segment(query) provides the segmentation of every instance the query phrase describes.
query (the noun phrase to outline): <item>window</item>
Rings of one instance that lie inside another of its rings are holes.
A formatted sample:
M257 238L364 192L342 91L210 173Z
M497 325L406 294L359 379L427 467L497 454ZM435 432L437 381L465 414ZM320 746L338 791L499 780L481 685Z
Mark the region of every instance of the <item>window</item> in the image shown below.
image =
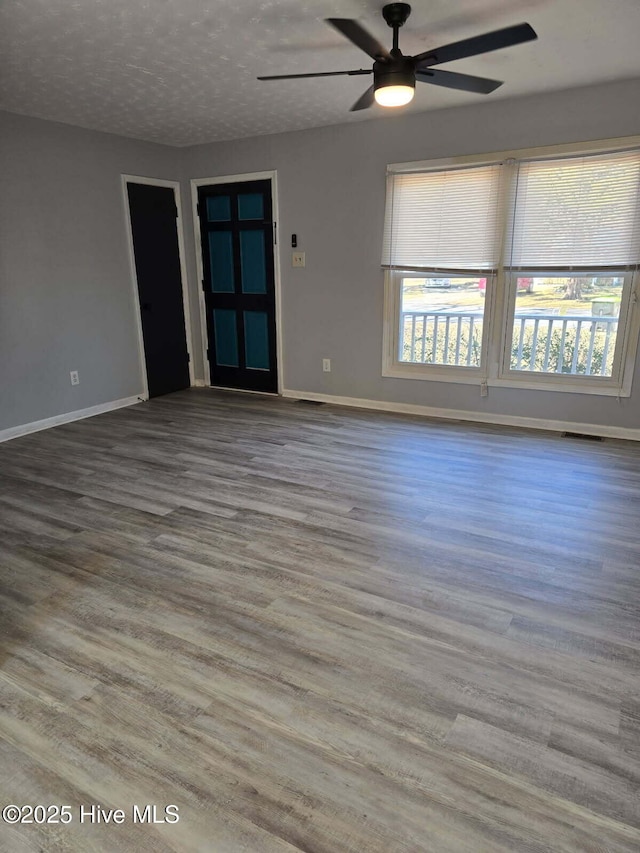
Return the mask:
M387 271L384 375L545 388L607 394L629 394L637 335L636 279L640 261L640 149L630 148L613 151L540 151L528 157L517 151L489 162L423 164L389 167L382 265Z

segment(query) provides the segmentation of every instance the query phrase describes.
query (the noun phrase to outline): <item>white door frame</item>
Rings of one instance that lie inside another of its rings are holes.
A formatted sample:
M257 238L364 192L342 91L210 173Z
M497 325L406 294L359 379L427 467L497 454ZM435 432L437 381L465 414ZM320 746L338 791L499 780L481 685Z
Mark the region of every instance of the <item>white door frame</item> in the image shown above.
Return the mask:
M185 248L180 189L180 182L160 179L122 174L121 179L127 234L134 305L139 354L139 362L144 400L149 398L141 312L133 240L131 220L127 187L128 183L165 187L173 189L177 212L176 222L183 305L184 311L186 341L189 355L189 373L190 385L194 387L193 358L193 340L186 265L185 260Z
M271 184L272 208L272 217L274 225L274 272L277 373L277 393L281 396L283 387L283 356L282 352L281 315L282 307L279 251L280 247L277 238L277 224L279 220L277 182L277 172L274 170L206 178L190 179L191 187L193 222L200 315L205 384L211 386L210 364L207 355L208 334L206 320L206 307L202 282L204 278L200 225L197 207L198 203L198 187L230 183L239 183L260 180L269 180Z

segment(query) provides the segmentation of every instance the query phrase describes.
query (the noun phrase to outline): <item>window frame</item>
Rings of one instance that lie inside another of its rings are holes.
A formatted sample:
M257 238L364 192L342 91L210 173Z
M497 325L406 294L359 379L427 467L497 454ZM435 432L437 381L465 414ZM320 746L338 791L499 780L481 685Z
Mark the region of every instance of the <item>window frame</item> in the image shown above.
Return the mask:
M505 271L505 280L512 279L505 287L505 308L501 325L503 337L500 367L495 383L507 387L540 387L544 385L546 390L558 390L626 396L630 395L631 376L625 358L625 351L629 349L628 342L633 322L633 316L638 314L634 304L634 273L630 271L623 273L615 269L606 270L580 271L585 277L607 276L623 278L618 324L611 376L589 376L582 374L567 374L513 369L510 364L517 291L515 280L520 277L569 277L572 270L535 271L520 269L516 271Z
M516 277L566 277L571 271L511 270L506 264L503 251L497 273L486 273L485 305L483 323L481 367L420 364L400 361L399 350L401 339L400 321L403 278L429 278L428 272L397 268L385 270L382 376L387 377L525 389L624 397L630 396L640 328L640 273L636 271L604 270L580 271L581 275L613 275L624 278L611 377L515 370L510 364L516 293ZM506 151L494 153L388 165L388 173L441 171L453 167L481 166L499 162L504 164L508 174L507 184L511 184L517 160L614 152L640 148L640 136L583 143ZM502 213L503 243L505 237L509 203L505 203ZM504 198L510 196L507 186Z
M424 379L473 384L486 380L488 369L489 336L491 325L488 319L491 308L491 298L490 293L495 276L489 273L485 275L487 281L484 313L483 318L482 352L480 366L463 366L440 364L424 364L400 361L399 354L401 340L400 331L400 322L402 303L402 279L420 279L429 278L428 273L402 270L387 270L385 277L385 320L383 330L383 358L382 375L386 377ZM430 373L424 376L426 370Z

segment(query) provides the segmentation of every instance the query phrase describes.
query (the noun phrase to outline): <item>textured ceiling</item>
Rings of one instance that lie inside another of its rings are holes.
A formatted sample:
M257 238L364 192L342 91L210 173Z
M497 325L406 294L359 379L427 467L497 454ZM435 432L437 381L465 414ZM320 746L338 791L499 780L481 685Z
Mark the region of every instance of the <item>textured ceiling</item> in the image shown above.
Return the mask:
M322 21L329 16L357 18L384 44L391 44L391 32L380 15L382 2L363 0L109 0L5 0L0 3L0 109L177 146L383 117L383 107L349 114L349 107L369 84L369 78L356 77L272 82L258 82L256 75L367 68L372 61ZM526 20L538 31L538 41L442 66L447 69L506 80L504 87L486 97L419 84L411 112L640 76L640 51L636 48L640 27L640 0L433 0L415 3L411 17L399 35L402 52L410 54Z

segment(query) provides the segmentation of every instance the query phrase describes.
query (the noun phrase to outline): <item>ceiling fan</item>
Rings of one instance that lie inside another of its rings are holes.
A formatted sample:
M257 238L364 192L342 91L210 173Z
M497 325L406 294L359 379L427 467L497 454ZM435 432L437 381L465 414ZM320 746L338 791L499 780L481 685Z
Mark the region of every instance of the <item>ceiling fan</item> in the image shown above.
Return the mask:
M373 67L369 69L266 76L259 76L258 80L279 80L347 75L351 76L374 74L374 82L352 106L351 112L368 108L375 102L383 106L401 106L413 100L416 80L444 87L482 94L488 94L502 85L502 81L437 69L432 66L535 40L538 35L528 23L512 26L460 41L413 56L404 56L398 47L398 33L412 11L408 3L392 3L383 6L382 15L393 31L393 45L390 51L385 48L354 19L329 18L325 21L374 59Z

